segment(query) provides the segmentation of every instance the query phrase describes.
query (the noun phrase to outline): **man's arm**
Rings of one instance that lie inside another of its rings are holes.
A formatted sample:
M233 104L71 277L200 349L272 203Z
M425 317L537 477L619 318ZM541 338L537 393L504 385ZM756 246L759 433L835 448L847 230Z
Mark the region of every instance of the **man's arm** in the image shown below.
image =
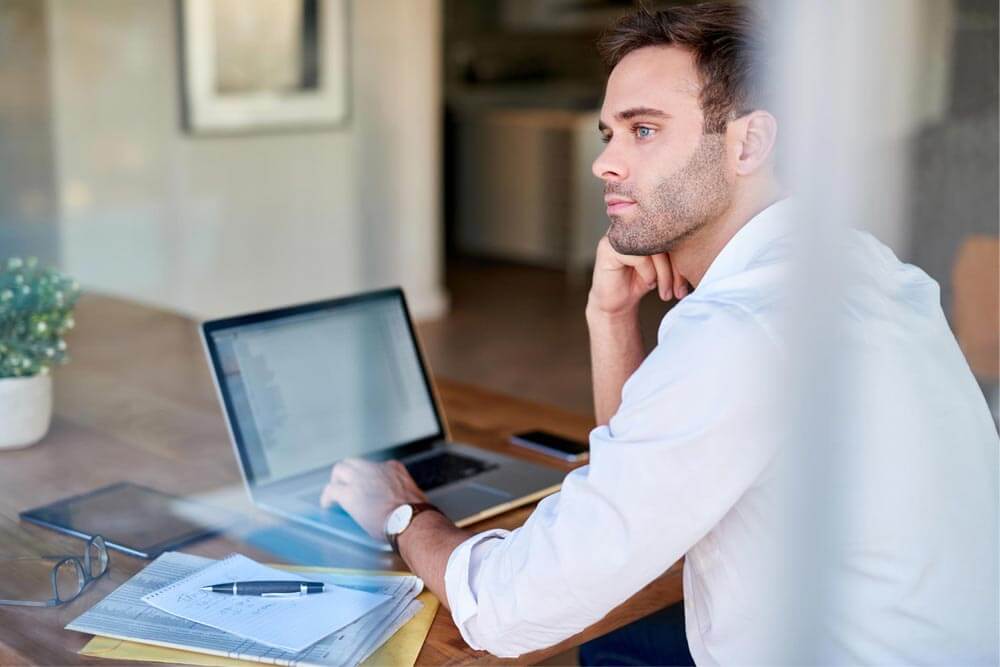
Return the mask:
M638 319L638 302L656 286L663 301L682 297L688 292L684 280L675 274L666 253L649 257L619 255L604 237L598 246L593 282L586 311L591 340L595 402L598 423L605 424L618 409L623 385L642 362L644 354ZM330 483L323 490L321 502L325 507L337 502L373 537L382 538L386 516L399 505L426 502L426 497L399 462L376 463L360 459L348 459L332 467ZM439 600L450 608L445 581L445 575L450 557L473 534L456 527L450 520L437 512L421 512L398 538L398 545L401 556L410 568Z
M598 425L607 424L612 416L618 409L623 385L641 363L644 353L637 312L630 312L619 315L610 315L587 306L587 319L590 341L595 417Z
M512 657L556 644L590 626L670 567L728 513L769 463L778 443L775 405L760 381L776 368L770 335L742 310L693 304L689 316L679 317L670 345L658 347L635 373L616 415L616 433L601 425L591 433L592 465L575 470L564 480L561 492L543 500L520 529L472 536L431 511L420 513L400 536L399 545L408 564L449 609L463 637L473 648L487 650L499 657ZM381 535L387 514L399 504L426 501L401 464L348 460L335 465L322 502L339 502L371 535ZM719 350L726 350L727 363L719 363Z
M398 537L398 546L402 557L413 573L422 579L426 587L449 609L445 580L445 574L449 558L454 550L473 534L458 528L445 516L436 512L422 512L415 517L410 526Z
M586 316L590 338L595 414L598 425L607 424L618 409L623 385L639 366L645 355L639 324L638 307L643 296L657 286L660 299L682 298L687 292L685 281L674 273L668 255L630 256L618 254L605 236L598 245L592 284L586 309Z

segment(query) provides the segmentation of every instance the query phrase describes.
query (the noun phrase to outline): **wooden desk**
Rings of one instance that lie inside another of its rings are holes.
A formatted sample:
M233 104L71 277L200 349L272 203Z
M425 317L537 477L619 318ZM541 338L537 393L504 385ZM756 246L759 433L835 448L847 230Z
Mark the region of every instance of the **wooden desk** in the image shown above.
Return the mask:
M87 295L81 301L76 312L77 327L68 339L73 360L55 374L55 416L49 435L39 444L23 450L0 452L0 515L16 519L19 511L125 479L179 495L206 494L240 503L255 520L262 520L245 501L238 472L194 323L182 316L112 298ZM110 575L94 584L76 601L55 609L27 609L0 606L0 664L115 664L76 654L90 637L61 628L143 567L146 562L113 552ZM589 418L441 379L437 385L454 439L548 463L549 459L510 448L505 442L511 432L539 427L583 440L591 427ZM675 567L593 627L557 647L520 658L519 663L537 662L681 599L680 567ZM417 663L426 665L483 663L498 664L497 658L468 649L446 611L439 611ZM235 536L223 536L193 544L187 551L217 558L237 549L255 558L274 561L274 556L241 543ZM331 546L325 565L366 567L365 552ZM476 525L474 529L515 528L527 518L532 508L522 508ZM72 554L81 543L26 524L23 530Z

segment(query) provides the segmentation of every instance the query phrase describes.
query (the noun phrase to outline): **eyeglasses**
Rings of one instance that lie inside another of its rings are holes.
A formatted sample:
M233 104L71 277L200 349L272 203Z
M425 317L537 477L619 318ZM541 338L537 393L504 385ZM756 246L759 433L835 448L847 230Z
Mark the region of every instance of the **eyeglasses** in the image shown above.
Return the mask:
M88 584L107 573L109 566L109 557L104 538L98 535L93 537L88 541L82 557L61 555L24 558L0 559L0 579L4 584L13 586L24 585L31 586L33 577L37 582L38 578L47 575L50 580L52 597L46 600L28 599L0 599L0 605L9 605L39 607L51 607L70 602L79 596ZM56 561L49 571L47 563L52 561Z

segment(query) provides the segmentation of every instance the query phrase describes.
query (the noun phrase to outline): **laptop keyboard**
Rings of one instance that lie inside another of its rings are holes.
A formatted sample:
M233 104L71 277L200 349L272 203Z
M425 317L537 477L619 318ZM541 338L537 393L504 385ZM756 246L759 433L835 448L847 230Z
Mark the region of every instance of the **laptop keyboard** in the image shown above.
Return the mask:
M498 464L447 452L442 452L404 465L422 490L427 491L454 482L497 468ZM318 507L320 495L320 491L310 491L299 496L300 500Z
M422 490L426 491L479 474L498 467L497 464L448 452L443 452L405 464L408 471Z

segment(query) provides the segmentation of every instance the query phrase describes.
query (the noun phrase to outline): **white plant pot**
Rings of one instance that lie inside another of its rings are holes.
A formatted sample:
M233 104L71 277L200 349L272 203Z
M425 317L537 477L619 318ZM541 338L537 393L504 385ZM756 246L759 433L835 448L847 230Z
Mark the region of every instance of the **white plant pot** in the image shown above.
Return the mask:
M25 447L38 442L47 432L50 424L52 412L52 374L40 374L36 376L0 379L0 449L7 449Z

